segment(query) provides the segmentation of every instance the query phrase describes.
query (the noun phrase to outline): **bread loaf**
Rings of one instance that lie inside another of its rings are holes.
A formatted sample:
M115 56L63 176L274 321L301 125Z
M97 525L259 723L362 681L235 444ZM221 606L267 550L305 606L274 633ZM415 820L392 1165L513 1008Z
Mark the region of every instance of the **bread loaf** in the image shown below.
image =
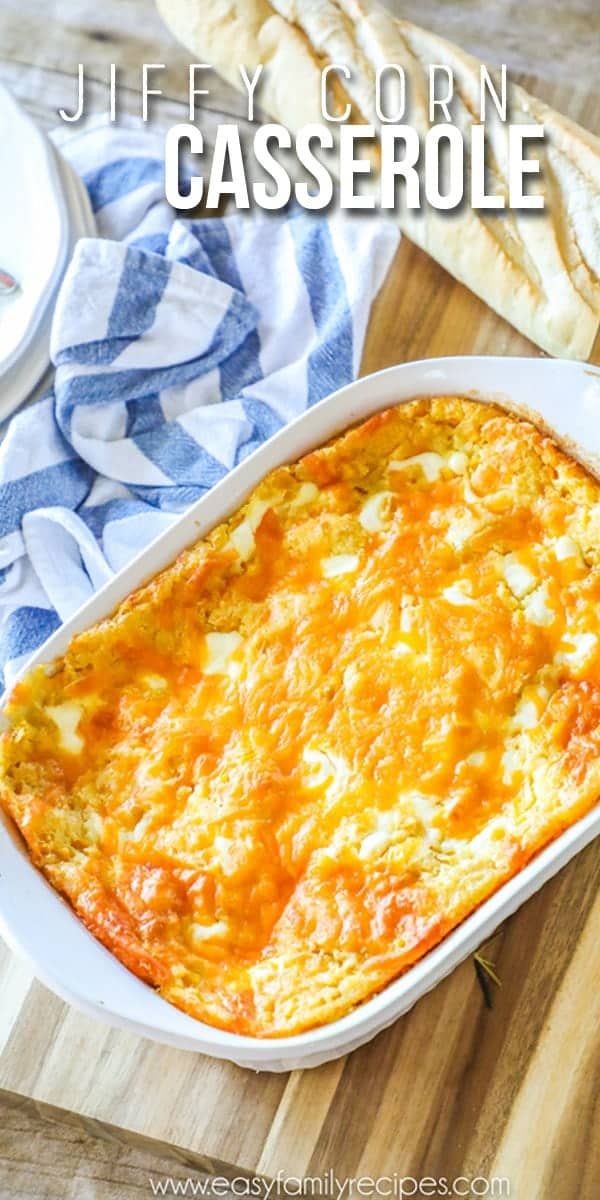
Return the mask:
M545 125L545 141L536 144L545 196L544 211L474 210L466 203L451 213L428 208L402 211L397 218L406 235L531 340L550 354L586 359L590 355L600 320L600 140L512 83L508 86L511 123ZM250 70L261 62L267 66L259 100L268 113L295 132L308 122L321 122L321 70L328 62L345 63L352 73L344 86L336 79L337 98L342 107L350 99L353 119L379 127L375 104L376 69L385 63L396 63L405 70L410 100L408 119L422 136L429 130L428 65L445 64L453 70L455 86L452 117L463 130L479 119L480 63L451 43L404 20L397 20L372 0L157 0L161 14L181 42L238 87L240 62ZM494 119L487 128L491 159L489 188L508 195L507 126Z

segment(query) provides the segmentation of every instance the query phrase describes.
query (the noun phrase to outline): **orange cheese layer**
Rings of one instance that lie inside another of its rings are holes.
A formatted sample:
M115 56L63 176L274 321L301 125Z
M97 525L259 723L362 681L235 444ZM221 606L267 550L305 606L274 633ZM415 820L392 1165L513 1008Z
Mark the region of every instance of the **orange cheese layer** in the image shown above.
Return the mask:
M238 1033L272 1037L291 1034L342 1016L417 960L539 850L596 802L600 792L599 483L532 425L493 407L450 397L415 401L374 417L303 460L268 475L242 510L123 603L113 616L73 639L64 659L32 672L13 692L2 753L1 794L39 866L99 939L161 995L197 1018Z

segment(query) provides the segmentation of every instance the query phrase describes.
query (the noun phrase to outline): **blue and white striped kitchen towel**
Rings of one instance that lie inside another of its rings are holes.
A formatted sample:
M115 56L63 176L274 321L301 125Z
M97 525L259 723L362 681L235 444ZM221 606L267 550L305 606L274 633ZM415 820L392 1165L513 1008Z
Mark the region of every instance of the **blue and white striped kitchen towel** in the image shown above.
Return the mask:
M52 334L53 391L12 419L0 448L0 667L7 685L30 653L100 586L236 464L285 423L357 374L370 307L394 254L399 236L390 223L376 218L323 217L299 212L198 221L177 219L164 200L162 137L137 126L96 126L61 141L60 149L87 183L101 238L79 242L59 296Z

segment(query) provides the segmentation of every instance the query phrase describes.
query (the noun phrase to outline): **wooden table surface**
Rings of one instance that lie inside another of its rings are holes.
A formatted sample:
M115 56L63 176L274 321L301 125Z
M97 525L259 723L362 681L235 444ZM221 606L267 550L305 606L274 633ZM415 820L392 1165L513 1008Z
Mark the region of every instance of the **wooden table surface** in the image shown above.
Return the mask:
M332 1166L339 1174L508 1175L513 1200L590 1200L598 1194L600 1165L593 1106L600 1091L598 914L598 852L591 846L518 913L496 939L491 950L502 981L492 1011L486 1010L471 962L466 963L391 1030L343 1062L288 1077L257 1077L112 1032L75 1013L32 980L30 972L0 945L0 1200L124 1200L152 1194L149 1178L184 1177L208 1143L215 1163L244 1164L269 1175L284 1163L290 1172L313 1174ZM156 119L164 124L182 116L188 55L172 42L148 0L0 0L0 75L46 127L55 124L56 107L73 102L73 74L80 60L90 67L92 104L104 107L106 64L120 63L122 107L137 109L140 61L168 63L165 91ZM594 72L594 34L599 35L597 0L536 3L422 0L387 5L454 38L489 62L507 61L531 89L600 133L600 92ZM536 353L535 349L405 240L372 314L362 371L410 358L457 353ZM239 100L216 80L210 102L215 123L222 113L240 113Z

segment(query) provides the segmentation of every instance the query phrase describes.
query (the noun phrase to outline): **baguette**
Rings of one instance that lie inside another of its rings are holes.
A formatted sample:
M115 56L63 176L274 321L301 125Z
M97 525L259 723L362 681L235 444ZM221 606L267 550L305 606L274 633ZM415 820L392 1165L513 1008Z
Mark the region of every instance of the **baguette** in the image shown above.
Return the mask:
M538 146L546 209L534 212L474 210L466 204L448 214L429 208L404 211L397 218L404 233L529 339L552 355L588 359L600 322L600 140L511 82L509 86L510 121L516 124L544 124L547 138ZM261 63L268 67L261 88L261 104L272 116L295 132L308 122L323 122L320 106L321 70L328 62L345 63L352 73L344 87L336 78L334 97L342 108L350 101L353 121L379 126L375 105L376 68L393 61L405 69L410 100L409 120L423 136L430 126L428 108L428 65L440 62L452 68L455 82L454 118L463 130L478 121L480 63L451 43L404 20L397 20L372 0L156 0L162 16L178 38L195 54L202 54L228 81L240 87L239 63L251 70ZM507 196L507 129L499 120L490 120L487 127L491 158L488 187Z

